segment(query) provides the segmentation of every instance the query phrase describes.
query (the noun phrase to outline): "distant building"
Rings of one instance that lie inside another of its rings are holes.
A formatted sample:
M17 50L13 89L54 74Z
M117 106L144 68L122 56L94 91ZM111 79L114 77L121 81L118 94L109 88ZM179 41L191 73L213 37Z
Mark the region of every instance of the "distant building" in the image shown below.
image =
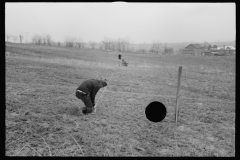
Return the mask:
M218 51L218 48L211 48L208 50L213 51Z
M228 46L224 45L223 48L226 50L236 50L236 48L232 46Z
M202 55L210 55L208 56L213 55L214 55L214 53L209 51L205 51L200 54Z
M216 50L217 53L213 55L232 55L236 53L236 48L232 46L228 46L224 45L223 47L217 47L217 52Z
M225 50L236 50L236 48L232 46L223 45L225 46L221 47L217 47L218 50L222 49Z
M181 50L182 54L186 54L197 55L203 55L201 54L207 50L199 44L189 44L188 46Z

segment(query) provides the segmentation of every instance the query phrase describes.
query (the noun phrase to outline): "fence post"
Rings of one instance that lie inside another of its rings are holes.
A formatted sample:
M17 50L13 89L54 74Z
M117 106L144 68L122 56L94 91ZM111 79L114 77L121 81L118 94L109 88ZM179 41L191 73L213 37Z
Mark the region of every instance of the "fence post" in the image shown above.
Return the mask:
M177 124L178 121L179 108L178 110L179 103L179 95L181 83L181 78L182 70L182 66L179 66L178 73L178 81L177 88L176 101L175 116L175 121Z

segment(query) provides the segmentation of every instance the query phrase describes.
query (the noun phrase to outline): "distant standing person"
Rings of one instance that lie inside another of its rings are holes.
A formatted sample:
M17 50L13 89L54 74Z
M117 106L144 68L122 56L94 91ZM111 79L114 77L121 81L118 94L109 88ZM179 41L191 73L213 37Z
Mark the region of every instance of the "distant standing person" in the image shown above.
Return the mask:
M107 86L106 80L107 79L103 80L90 79L83 82L82 83L77 89L76 92L76 97L80 99L84 102L85 106L85 107L82 108L82 113L85 115L91 113L95 110L95 97L100 88Z
M122 55L119 53L118 57L119 65L120 67L121 63L121 59Z

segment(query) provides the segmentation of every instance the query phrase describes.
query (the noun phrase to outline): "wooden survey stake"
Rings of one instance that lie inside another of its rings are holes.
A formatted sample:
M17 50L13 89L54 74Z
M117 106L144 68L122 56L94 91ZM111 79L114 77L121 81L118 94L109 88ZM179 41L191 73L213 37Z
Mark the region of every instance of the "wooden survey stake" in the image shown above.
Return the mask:
M178 81L177 88L176 101L175 116L175 120L176 124L178 121L178 117L179 109L178 110L179 102L179 95L181 83L181 78L182 70L182 66L179 66L178 75Z

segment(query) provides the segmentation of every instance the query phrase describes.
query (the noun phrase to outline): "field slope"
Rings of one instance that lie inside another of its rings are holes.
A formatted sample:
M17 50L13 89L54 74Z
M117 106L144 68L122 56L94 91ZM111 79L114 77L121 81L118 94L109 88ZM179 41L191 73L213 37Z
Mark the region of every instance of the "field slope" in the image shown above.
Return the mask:
M158 156L162 157L177 156L235 156L235 56L218 57L173 55L164 55L158 56L123 53L123 58L129 63L128 67L118 67L117 58L117 53L86 49L20 44L6 43L6 78L6 100L5 121L6 129L5 156ZM96 114L83 116L79 110L84 106L83 102L75 97L75 90L85 79L105 77L110 81L104 93L101 89L96 96L96 102L103 93L98 105L99 107ZM161 101L167 107L167 115L163 121L156 123L150 122L145 115L145 108L151 101ZM182 83L180 94L180 112L178 125L174 121L174 109L176 101L177 73L179 66L183 66Z

